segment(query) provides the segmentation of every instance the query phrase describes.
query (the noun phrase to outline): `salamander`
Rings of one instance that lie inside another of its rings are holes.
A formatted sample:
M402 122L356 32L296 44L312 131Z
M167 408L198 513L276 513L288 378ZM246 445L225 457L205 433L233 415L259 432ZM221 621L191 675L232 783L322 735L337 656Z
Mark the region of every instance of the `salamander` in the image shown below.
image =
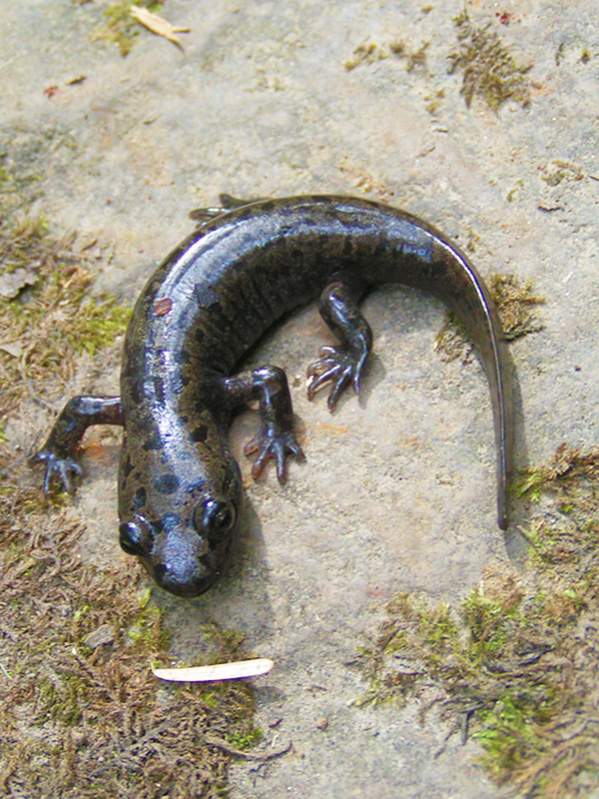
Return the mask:
M272 364L239 373L236 365L278 318L320 296L320 313L340 343L323 347L308 371L308 398L327 386L330 411L348 388L359 394L372 344L372 330L358 307L369 288L381 283L399 283L439 294L454 311L477 347L490 386L497 453L497 507L499 528L508 528L507 488L512 466L513 421L508 358L497 312L485 284L462 252L434 227L405 212L380 203L342 196L308 196L242 202L224 195L223 207L200 211L201 225L162 262L139 296L125 336L119 396L75 396L64 406L43 448L33 458L45 464L44 491L56 480L67 491L81 470L75 455L85 429L94 424L122 425L124 431L118 483L120 547L138 557L160 587L180 596L195 596L206 590L222 572L241 517L242 497L240 469L229 448L227 433L234 414L257 400L261 422L257 434L245 447L245 454L254 457L252 476L258 479L268 461L274 461L279 482L286 481L288 458L304 459L294 431L291 399L285 372Z

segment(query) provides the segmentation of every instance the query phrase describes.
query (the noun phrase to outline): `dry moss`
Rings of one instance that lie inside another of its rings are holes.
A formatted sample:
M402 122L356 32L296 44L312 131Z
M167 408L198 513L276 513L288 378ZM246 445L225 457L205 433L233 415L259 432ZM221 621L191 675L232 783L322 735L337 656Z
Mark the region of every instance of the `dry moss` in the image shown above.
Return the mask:
M352 57L345 62L344 66L347 71L351 71L359 66L372 64L393 57L406 61L406 71L411 72L418 68L422 69L426 68L426 52L430 43L425 41L419 48L412 50L401 40L393 40L388 43L381 44L371 41L363 42L354 49Z
M72 376L77 356L83 352L93 356L102 348L108 346L125 331L130 314L129 309L119 304L113 296L105 293L92 298L89 293L92 277L81 256L75 256L67 240L59 241L49 235L44 217L5 217L0 224L0 286L7 287L6 296L0 297L0 381L4 386L0 406L0 419L13 411L26 395L42 402L40 396L48 396L48 386L53 385L49 396L61 396L64 385Z
M499 314L505 338L510 341L532 333L541 331L543 327L536 310L538 305L545 302L543 297L533 292L533 285L531 281L521 282L515 275L493 274L490 278L490 292Z
M445 89L439 89L424 96L426 110L431 116L435 116L441 108L443 99L445 98Z
M511 100L526 108L530 103L530 89L527 74L533 66L519 64L496 32L491 29L491 24L480 26L475 25L470 18L468 12L465 10L453 19L457 30L458 47L449 54L450 74L459 71L463 74L461 92L469 108L475 96L481 97L491 109L498 110L506 101Z
M415 695L428 696L431 685L442 693L425 708L436 704L443 718L453 721L452 731L461 730L464 741L470 734L483 746L481 761L497 784L506 784L525 795L554 799L589 795L599 772L599 751L597 747L599 691L596 676L598 649L596 633L599 623L599 448L583 453L563 445L550 464L528 472L520 486L520 494L538 501L542 494L547 506L535 514L526 533L531 545L528 560L519 573L504 563L488 569L481 583L456 610L402 594L387 605L387 618L373 640L361 653L361 661L370 685L361 702L397 701L400 705Z
M253 701L249 686L237 683L211 687L209 700L204 688L163 686L152 675L149 664L156 659L168 663L168 642L160 612L140 586L137 573L124 565L106 574L82 564L75 554L82 528L66 510L51 512L41 504L38 492L5 479L0 490L0 556L2 563L0 614L3 641L0 650L3 677L0 681L0 722L4 731L0 745L0 791L12 796L113 797L117 796L156 797L223 796L228 757L204 740L206 735L243 741L248 745L258 738L252 724ZM85 644L103 626L112 632L93 648Z
M546 165L542 171L540 177L549 187L555 187L559 185L563 182L578 182L584 179L585 174L581 167L573 163L558 159L556 159Z
M537 314L537 306L544 303L544 298L534 293L532 281L521 282L515 275L499 274L492 274L489 280L489 290L498 312L505 339L509 341L543 330L543 325ZM445 322L435 339L435 349L441 356L444 361L448 362L461 358L465 363L470 359L472 346L462 324L453 312L448 312Z
M367 41L357 46L354 50L351 58L344 63L344 66L347 71L351 71L360 66L366 64L372 64L388 58L390 54L387 48L383 47L372 41Z

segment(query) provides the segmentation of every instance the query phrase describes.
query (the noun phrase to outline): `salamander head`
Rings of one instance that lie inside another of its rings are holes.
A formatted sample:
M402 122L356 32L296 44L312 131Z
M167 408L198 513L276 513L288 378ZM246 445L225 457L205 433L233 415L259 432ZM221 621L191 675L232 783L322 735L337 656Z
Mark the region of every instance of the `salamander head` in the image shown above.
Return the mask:
M160 587L174 594L189 597L199 595L208 589L221 573L237 527L238 519L239 497L226 498L224 492L208 491L206 487L199 493L191 490L188 484L166 496L147 497L145 489L138 489L136 496L143 492L144 503L127 503L132 511L122 516L119 530L121 546L125 552L137 556Z

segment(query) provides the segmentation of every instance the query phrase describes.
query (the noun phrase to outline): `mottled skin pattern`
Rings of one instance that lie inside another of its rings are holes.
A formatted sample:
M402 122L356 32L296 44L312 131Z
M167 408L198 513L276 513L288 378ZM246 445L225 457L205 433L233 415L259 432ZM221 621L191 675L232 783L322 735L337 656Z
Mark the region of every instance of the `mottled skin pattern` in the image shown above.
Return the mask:
M489 380L496 431L499 527L507 527L507 485L511 468L512 421L509 373L499 321L485 285L465 257L436 230L406 213L380 204L346 197L310 196L276 200L261 200L226 209L208 209L199 215L207 220L168 257L152 276L135 306L124 346L120 397L76 397L66 405L37 459L46 462L45 491L53 478L69 488L69 472L81 472L73 456L87 426L102 422L125 427L119 481L120 542L124 550L139 557L160 586L175 594L193 596L205 591L222 570L240 516L242 495L239 467L230 452L226 435L233 415L251 400L259 400L261 428L245 452L256 455L253 472L257 478L268 460L274 459L281 483L286 477L286 458L304 456L294 436L291 400L284 372L272 365L235 375L236 365L252 345L282 315L320 295L321 314L341 341L338 347L323 347L318 360L308 369L310 398L321 387L330 383L329 407L333 409L340 394L350 385L359 394L362 371L371 348L372 334L357 305L370 286L388 281L419 287L440 295L458 315L478 349Z

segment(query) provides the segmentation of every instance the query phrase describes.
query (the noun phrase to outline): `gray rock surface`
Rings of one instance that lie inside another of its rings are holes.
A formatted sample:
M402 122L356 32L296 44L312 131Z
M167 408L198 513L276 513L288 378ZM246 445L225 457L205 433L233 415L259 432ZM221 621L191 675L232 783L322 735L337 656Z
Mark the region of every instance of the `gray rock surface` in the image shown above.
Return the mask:
M515 343L511 349L519 380L517 464L545 461L562 441L582 447L597 443L599 301L598 214L599 181L598 102L599 42L593 4L586 0L467 3L475 19L489 21L523 62L532 61L532 102L527 110L509 102L496 114L476 98L469 110L459 93L461 78L447 73L447 56L457 40L452 20L463 2L434 0L428 13L417 3L349 2L167 2L164 13L173 23L190 25L183 51L144 31L126 60L112 47L89 39L100 22L99 4L72 5L68 0L31 0L1 3L2 143L11 163L39 174L39 204L59 232L74 230L105 247L97 283L131 303L154 266L191 228L190 209L215 203L219 191L247 197L319 192L356 194L390 202L427 219L460 244L475 247L471 257L483 275L502 270L531 280L548 301L542 312L546 330ZM242 466L249 485L243 537L230 575L206 596L190 602L160 595L178 656L190 658L205 646L199 625L211 621L246 634L246 648L275 660L275 670L257 684L257 715L269 748L293 740L293 753L259 768L243 762L232 770L233 797L429 797L490 798L498 793L474 764L477 747L452 737L437 758L449 729L431 715L421 727L416 702L404 710L358 708L352 703L365 687L351 662L366 632L373 631L385 600L401 589L455 601L478 583L485 564L516 546L515 533L505 539L495 525L494 445L487 385L478 364L443 363L432 348L445 311L438 301L415 291L391 288L375 292L364 304L375 333L375 351L362 407L350 397L331 418L322 399L306 402L304 370L328 335L314 306L301 311L275 330L252 355L252 363L270 361L288 369L308 461L292 468L288 487L280 489L271 471L263 482L251 484L247 462ZM90 521L81 555L100 564L123 557L116 540L116 447L111 447L105 464L92 464L74 511ZM348 71L342 66L366 38L382 45L400 38L413 51L428 41L426 67L407 71L405 59L389 58ZM232 434L237 454L257 422L250 413L238 420ZM118 366L111 363L97 386L117 391ZM425 106L440 89L444 93L434 114ZM545 178L560 170L559 161L567 176L553 186ZM511 11L510 25L500 25L496 13ZM83 73L85 81L69 86L66 81ZM59 88L51 99L43 91L52 84Z

